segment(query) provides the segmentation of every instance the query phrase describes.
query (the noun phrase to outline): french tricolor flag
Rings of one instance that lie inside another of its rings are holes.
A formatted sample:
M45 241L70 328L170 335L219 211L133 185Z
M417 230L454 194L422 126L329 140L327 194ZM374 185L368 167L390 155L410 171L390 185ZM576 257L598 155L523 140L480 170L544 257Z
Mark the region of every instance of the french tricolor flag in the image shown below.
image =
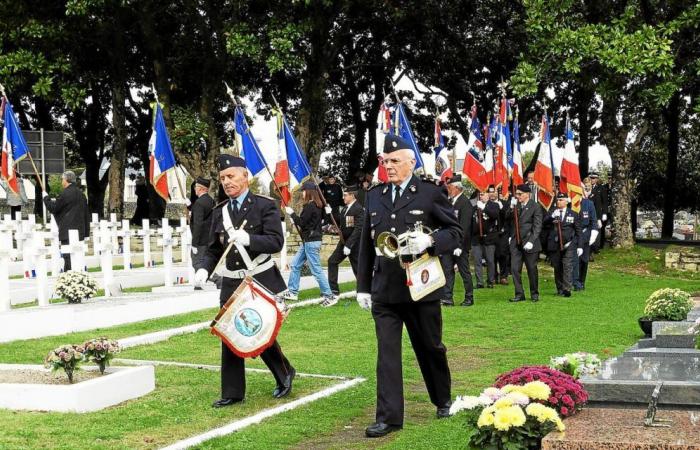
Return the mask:
M550 208L554 197L554 182L553 161L551 143L548 118L546 112L542 117L540 136L540 148L534 172L534 181L538 188L538 200L547 211Z

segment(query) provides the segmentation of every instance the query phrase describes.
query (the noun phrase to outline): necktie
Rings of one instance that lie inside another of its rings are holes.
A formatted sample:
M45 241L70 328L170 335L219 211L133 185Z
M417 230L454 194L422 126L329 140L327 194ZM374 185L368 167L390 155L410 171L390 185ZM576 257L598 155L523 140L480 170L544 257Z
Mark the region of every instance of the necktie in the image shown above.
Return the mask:
M231 201L232 212L234 216L234 217L238 215L239 210L238 205L238 203L236 199L235 199Z
M400 196L401 187L397 185L396 187L395 185L395 192L393 201L393 205L395 206Z

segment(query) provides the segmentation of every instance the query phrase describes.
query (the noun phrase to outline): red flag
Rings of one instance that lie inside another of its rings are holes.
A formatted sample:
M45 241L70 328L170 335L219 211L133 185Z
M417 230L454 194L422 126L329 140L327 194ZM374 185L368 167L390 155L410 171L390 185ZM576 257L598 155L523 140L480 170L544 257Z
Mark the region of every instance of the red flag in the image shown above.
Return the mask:
M548 120L545 113L542 118L540 136L540 148L537 162L536 162L534 174L534 181L538 188L538 200L547 211L550 207L554 198L554 178L551 146Z
M566 141L560 175L560 191L568 193L571 200L571 206L574 211L578 213L580 211L583 194L578 163L578 156L575 149L573 131L571 127L569 119L567 117L566 130Z

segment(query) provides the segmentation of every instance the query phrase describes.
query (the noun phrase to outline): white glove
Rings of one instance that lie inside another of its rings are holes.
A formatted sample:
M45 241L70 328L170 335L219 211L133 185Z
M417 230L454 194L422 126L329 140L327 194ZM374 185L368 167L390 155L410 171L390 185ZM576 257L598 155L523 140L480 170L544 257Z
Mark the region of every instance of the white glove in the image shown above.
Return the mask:
M500 209L504 208L503 207L503 205L501 201L499 199L497 202L499 206Z
M44 198L48 197L49 194L45 191L42 191L42 198Z
M370 310L371 308L371 294L367 293L357 293L356 297L358 304L362 309L366 310Z
M556 219L555 220L559 218L559 211L558 209L554 211L551 215L552 219Z
M332 210L332 209L330 205L326 205L324 208L324 210L326 213L327 214L331 214Z
M351 249L345 246L343 248L343 253L345 256L349 256L351 253Z
M457 257L461 256L462 252L462 250L461 248L457 248L453 251L453 255Z
M230 233L229 240L237 242L244 246L250 246L250 235L243 230L239 229L234 230Z
M417 255L422 253L428 248L432 246L432 240L430 236L424 233L415 231L409 233L408 241L407 242L408 252L411 254Z
M515 198L511 198L511 202L510 200L511 207L515 207L517 204L517 199Z
M602 221L600 220L597 221L598 228L602 228Z
M193 254L196 255L197 255L198 251L199 250L195 247L192 247L191 249Z
M477 207L482 210L485 208L485 203L479 200L478 202L477 200Z
M209 274L207 270L202 268L197 270L194 277L194 281L195 285L200 286L201 286L207 281Z
M578 257L581 257L583 253L583 249L581 248L577 248L576 252Z
M185 204L187 207L191 206L192 203L190 199L189 198L185 198Z
M286 213L286 214L291 215L295 212L294 211L292 207L286 206L284 209Z
M602 217L601 218L603 222L606 222L607 220L607 214L602 214Z
M524 250L528 251L532 250L533 246L533 244L534 243L528 242L524 244L523 247Z
M512 239L510 236L508 239L508 244L510 244L512 240Z
M593 245L595 242L599 233L599 231L597 230L593 230L592 229L591 234L589 241L589 245Z

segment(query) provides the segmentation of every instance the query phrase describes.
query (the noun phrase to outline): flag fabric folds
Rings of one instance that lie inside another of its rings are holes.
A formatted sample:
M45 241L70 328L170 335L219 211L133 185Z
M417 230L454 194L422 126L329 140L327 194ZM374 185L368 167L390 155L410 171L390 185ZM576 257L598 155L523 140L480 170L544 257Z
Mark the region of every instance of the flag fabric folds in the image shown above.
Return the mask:
M453 171L446 150L444 137L441 131L441 124L440 119L436 117L435 120L435 131L434 135L435 141L434 145L435 159L435 173L440 176L440 180L444 182L453 177Z
M517 108L516 110L516 116L513 125L513 138L514 144L513 153L512 176L512 180L514 185L516 186L523 183L524 179L523 170L522 153L520 147L519 124L517 113Z
M568 193L571 200L571 207L576 213L580 212L583 193L578 163L578 155L575 149L574 140L574 133L569 119L567 117L566 128L566 143L564 149L564 153L561 167L560 182L560 191Z
M552 152L548 118L545 113L542 117L540 136L540 148L537 161L535 166L534 177L534 181L538 188L538 200L547 211L550 208L554 197L554 178Z
M481 125L477 115L477 109L475 104L471 110L471 114L470 133L468 141L468 150L465 157L462 172L472 185L477 189L481 191L485 191L491 183L493 163L492 156L487 156L484 152L484 140Z
M16 174L16 168L18 163L29 154L29 149L21 131L16 121L12 107L9 101L3 96L0 118L4 118L2 145L2 169L1 176L7 183L9 187L14 193L19 194L19 183Z
M396 108L396 128L397 134L408 141L411 145L416 160L416 164L414 170L424 168L424 164L413 134L412 129L405 113L402 103L399 103Z
M289 186L292 191L297 190L303 182L311 178L312 174L311 168L303 152L299 146L287 121L283 115L282 124L282 130L281 135L283 136L286 153L287 164L289 169Z
M246 166L252 176L257 177L262 171L266 169L267 164L262 154L242 111L239 106L235 106L234 121L236 137L236 142L241 144L239 148L241 158L245 160Z
M507 192L509 189L510 176L512 172L512 160L513 162L512 148L510 140L510 131L508 121L508 112L509 106L506 99L502 97L498 118L498 123L497 127L498 131L496 148L497 152L497 162L494 186L500 186L503 193Z
M168 183L167 172L175 167L176 164L175 159L164 120L162 110L159 103L156 103L154 110L154 122L152 134L149 143L149 156L150 160L149 177L149 181L159 195L167 201L169 198L169 187Z
M285 206L289 204L291 200L290 183L290 177L288 161L286 155L286 149L284 131L284 117L280 111L275 111L277 118L277 139L278 149L277 160L273 176L276 189L279 189L279 193L283 206Z

